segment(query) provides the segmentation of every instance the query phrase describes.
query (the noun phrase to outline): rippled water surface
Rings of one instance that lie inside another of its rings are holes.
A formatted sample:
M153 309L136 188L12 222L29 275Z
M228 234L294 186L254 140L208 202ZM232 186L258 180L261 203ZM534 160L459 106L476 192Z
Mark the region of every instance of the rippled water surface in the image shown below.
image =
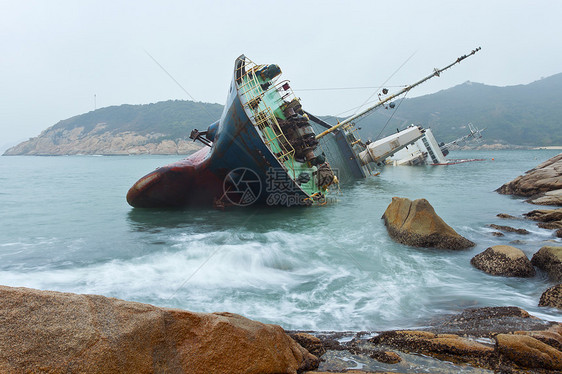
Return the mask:
M530 220L505 221L495 217L498 212L519 215L536 208L520 199L494 193L496 188L559 152L549 150L530 151L452 152L450 158L483 158L487 161L435 167L387 167L377 176L342 188L338 203L323 207L271 209L185 210L140 210L129 207L125 200L126 191L139 178L157 167L178 160L178 156L90 157L0 157L0 284L82 293L90 293L203 312L228 311L269 323L277 323L289 329L340 330L378 330L419 326L436 313L451 313L467 307L516 305L542 318L562 321L556 310L536 307L541 294L551 284L542 272L532 279L493 277L472 268L470 259L491 245L513 243L530 257L543 245L557 241L552 231L540 229ZM453 251L413 248L395 243L390 239L380 218L393 196L428 199L439 215L462 235L477 243L477 247L464 251ZM530 230L532 235L507 234L499 238L492 236L491 222Z

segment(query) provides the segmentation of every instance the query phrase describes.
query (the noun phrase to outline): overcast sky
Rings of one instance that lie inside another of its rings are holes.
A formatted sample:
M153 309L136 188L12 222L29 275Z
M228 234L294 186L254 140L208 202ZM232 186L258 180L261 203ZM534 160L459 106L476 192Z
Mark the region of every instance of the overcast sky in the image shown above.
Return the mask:
M426 76L436 67L443 67L479 45L482 51L443 74L411 92L410 97L431 93L468 81L500 86L524 84L562 72L562 1L481 0L461 1L265 1L123 1L87 0L57 1L0 0L0 148L37 135L43 130L61 120L102 107L124 104L141 104L173 99L190 99L144 51L149 53L198 101L224 104L235 58L243 53L257 63L277 63L290 81L307 110L320 115L339 114L362 103L373 93L373 89L329 91L311 91L303 89L380 86L407 60L406 64L387 82L387 86L405 85Z

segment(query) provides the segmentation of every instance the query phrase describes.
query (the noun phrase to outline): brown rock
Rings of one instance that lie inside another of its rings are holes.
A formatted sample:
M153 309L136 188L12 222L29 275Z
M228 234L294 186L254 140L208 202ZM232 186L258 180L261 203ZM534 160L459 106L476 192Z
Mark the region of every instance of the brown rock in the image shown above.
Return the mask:
M471 264L475 267L489 274L494 275L518 277L531 277L535 275L535 271L533 266L525 254L519 249L505 245L497 245L486 249L485 251L477 255L471 259Z
M0 373L44 372L48 373L150 373L155 372L194 373L293 373L317 368L318 360L290 338L278 325L268 325L228 313L194 313L182 310L159 308L154 306L93 295L80 295L0 286Z
M492 228L506 232L511 232L519 234L525 235L529 234L529 231L525 229L516 229L509 226L505 226L493 224L488 225Z
M507 219L520 219L516 217L508 214L502 213L500 213L496 215L498 218Z
M499 333L509 333L514 331L544 329L545 325L541 320L531 317L530 314L521 308L520 307L494 307L472 308L463 310L462 313L435 318L430 324L431 331L435 333L441 333L487 337L491 337Z
M389 364L396 364L402 361L401 357L397 354L393 352L389 351L374 351L370 353L369 357L370 357L380 362L386 363Z
M558 221L562 220L562 207L557 209L542 209L534 210L523 215L529 219L542 222L547 222Z
M562 352L530 336L515 334L517 335L507 334L500 334L496 336L497 345L500 355L514 362L518 365L525 368L537 368L551 370L562 370Z
M559 333L554 331L550 331L521 331L515 332L515 334L526 335L530 336L561 351L562 351L562 335Z
M487 346L477 342L463 338L453 334L436 334L425 331L387 331L369 340L374 344L378 345L380 344L396 348L403 351L430 355L435 357L453 360L459 362L482 362L488 360L495 348Z
M562 153L554 157L539 165L535 168L526 172L524 175L518 177L512 181L501 186L497 191L503 194L509 194L523 196L534 196L548 192L562 189L562 158Z
M560 230L559 228L556 232L556 236L560 238L562 238L562 227Z
M324 371L320 372L321 371L313 371L302 373L305 374L372 374L372 372L367 372L359 370L345 370L347 371L340 372L336 372L332 371L328 372ZM393 373L387 372L378 372L378 374L399 374L401 373L391 372Z
M549 276L549 278L555 281L562 281L562 247L554 246L546 246L541 248L538 252L534 254L531 260L531 263L541 269L547 272Z
M527 201L533 204L542 205L562 206L562 189L558 189L558 190L549 191L545 193L541 197L529 200Z
M383 216L388 232L393 239L400 243L417 247L433 247L445 249L466 249L476 244L460 235L448 225L437 215L429 202L425 199L419 199L412 201L406 198L393 197L391 203L387 208Z
M536 225L541 228L553 230L562 229L562 220L558 220L560 221L542 222L540 222Z
M549 288L542 294L538 305L542 307L553 307L562 310L562 284L559 284Z
M504 235L503 233L499 232L492 232L492 235L498 237L503 237Z
M368 356L373 359L384 363L391 364L395 364L401 362L402 358L397 354L393 352L379 349L372 349L358 346L356 342L352 342L349 347L341 347L345 350L354 355L363 355Z
M312 354L317 357L321 357L326 351L320 339L310 334L304 333L290 333L289 336L299 344L306 349Z

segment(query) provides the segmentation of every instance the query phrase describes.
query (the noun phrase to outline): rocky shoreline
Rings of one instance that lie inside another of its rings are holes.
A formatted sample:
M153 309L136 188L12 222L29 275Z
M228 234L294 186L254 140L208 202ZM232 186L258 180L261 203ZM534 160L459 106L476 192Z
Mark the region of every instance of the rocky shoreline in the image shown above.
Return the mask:
M562 371L562 324L537 319L518 307L508 307L468 309L456 315L436 316L424 329L357 332L321 332L285 331L279 326L258 322L230 313L196 313L93 295L84 295L0 286L0 373L41 372L60 373L263 373L376 372L414 373L423 372L449 373L470 372L550 373Z
M147 154L170 155L186 155L201 148L201 145L188 139L170 139L163 134L152 133L148 134L140 134L132 131L116 133L105 131L104 125L99 125L93 130L87 133L82 126L71 130L52 127L44 131L38 136L21 143L6 150L3 155L8 156L26 155L37 156L84 155L136 155Z
M427 327L417 330L395 330L378 332L341 333L289 332L290 336L305 348L323 358L318 370L344 372L343 368L356 367L365 372L389 371L402 373L413 372L428 372L443 373L477 372L542 373L559 372L562 368L562 324L543 321L529 315L526 311L515 307L486 308L468 309L458 314L436 317Z

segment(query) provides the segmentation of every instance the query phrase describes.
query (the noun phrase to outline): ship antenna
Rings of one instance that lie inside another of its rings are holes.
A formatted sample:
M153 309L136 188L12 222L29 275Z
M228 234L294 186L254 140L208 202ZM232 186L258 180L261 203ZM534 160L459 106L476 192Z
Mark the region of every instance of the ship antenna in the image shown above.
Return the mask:
M399 91L395 94L391 95L386 98L379 101L379 102L355 115L354 115L335 125L321 133L316 136L316 139L319 139L343 126L368 114L377 108L392 100L401 95L409 91L413 88L436 76L438 77L444 71L459 63L468 57L473 55L482 49L479 47L469 53L458 58L453 62L445 67L440 69L434 69L434 72L417 82L406 87Z

